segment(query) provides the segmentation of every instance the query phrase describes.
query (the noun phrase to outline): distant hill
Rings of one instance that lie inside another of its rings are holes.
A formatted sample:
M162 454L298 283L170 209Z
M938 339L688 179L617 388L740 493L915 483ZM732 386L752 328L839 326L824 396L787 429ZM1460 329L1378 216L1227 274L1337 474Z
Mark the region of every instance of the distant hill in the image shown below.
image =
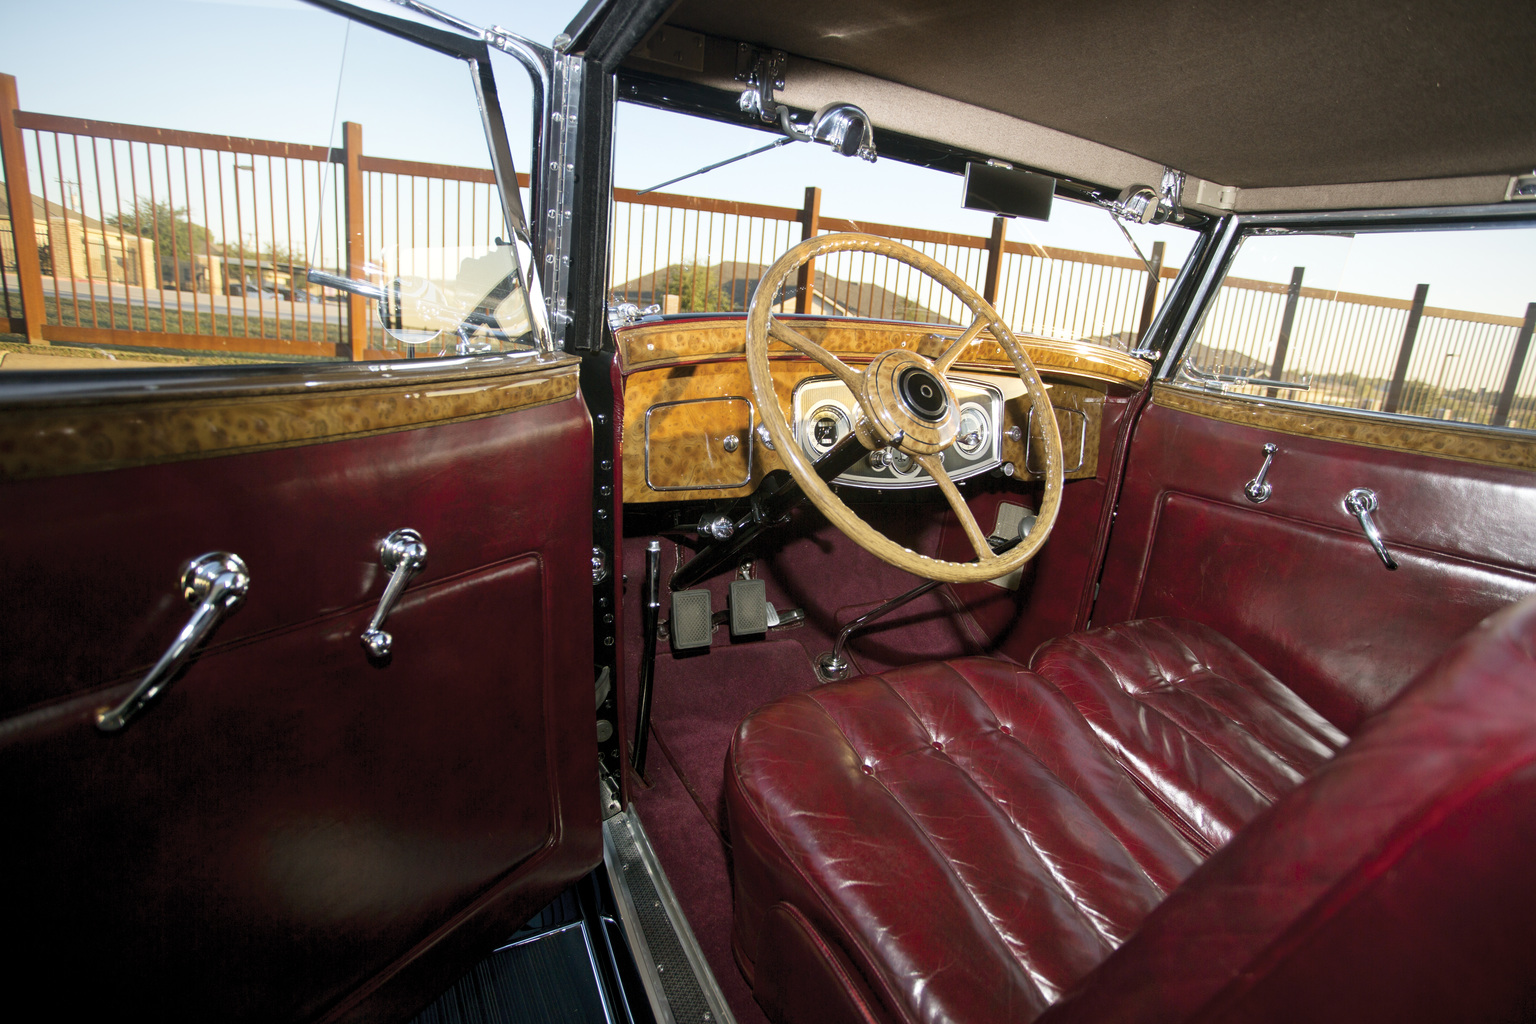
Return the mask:
M613 288L613 298L643 306L658 304L664 307L665 282L674 282L674 294L684 291L701 295L695 304L700 309L727 308L732 311L744 311L768 266L762 264L728 261L708 266L673 264L633 279ZM841 279L818 271L815 276L811 311L819 315L851 316L912 321L953 326L954 321L878 285ZM798 290L793 282L780 291L776 308L782 310L794 308ZM712 297L717 283L720 302L716 305Z

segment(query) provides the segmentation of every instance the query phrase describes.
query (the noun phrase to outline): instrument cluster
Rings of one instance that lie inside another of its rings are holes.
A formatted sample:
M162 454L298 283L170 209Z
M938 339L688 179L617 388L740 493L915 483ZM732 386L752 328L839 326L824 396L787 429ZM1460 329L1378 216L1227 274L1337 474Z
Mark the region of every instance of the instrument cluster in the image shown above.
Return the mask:
M941 454L946 473L955 481L973 477L1002 465L1003 391L987 382L952 376L950 382L959 410L959 433L954 443ZM852 430L858 404L845 384L833 376L807 378L793 392L792 410L795 439L810 458L817 460ZM935 486L934 480L909 454L892 446L871 452L834 481L839 485L886 489L903 489Z

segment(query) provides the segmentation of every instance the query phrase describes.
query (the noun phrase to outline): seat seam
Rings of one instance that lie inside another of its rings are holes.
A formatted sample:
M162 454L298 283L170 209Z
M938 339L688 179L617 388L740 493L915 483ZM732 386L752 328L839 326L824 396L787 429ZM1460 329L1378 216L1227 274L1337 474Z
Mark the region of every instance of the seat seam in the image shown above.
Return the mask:
M1274 710L1283 720L1297 728L1313 739L1329 747L1334 754L1343 747L1334 745L1332 738L1320 733L1314 726L1285 707L1265 697L1252 687L1245 687L1257 698ZM1236 686L1243 686L1233 676L1217 673L1210 659L1200 657L1189 643L1164 620L1148 620L1149 625L1154 624L1172 642L1184 651L1190 659L1214 675ZM1277 684L1285 688L1295 696L1286 684L1271 674ZM1213 708L1219 714L1231 721L1237 721L1224 712ZM1142 650L1151 656L1152 652L1143 646ZM1299 771L1301 767L1293 764Z
M1015 830L1045 868L1055 886L1096 934L1105 942L1108 951L1112 952L1118 945L1083 908L1080 898L1060 875L1056 868L1029 832L1016 821L1011 814L1004 812L1003 816ZM946 751L941 751L947 761L962 773L975 790L995 807L1002 810L997 801L967 768ZM996 713L964 675L947 661L939 663L959 680L996 719ZM1060 775L1038 758L1033 757L1037 764L1059 782L1065 792L1073 792ZM1121 844L1129 859L1146 878L1145 872L1128 849ZM896 694L916 717L916 712L900 693ZM1148 876L1147 880L1159 892L1163 892ZM1088 810L1081 798L1077 798L1078 805Z
M1078 803L1102 826L1104 833L1121 846L1127 857L1155 891L1166 897L1169 891L1157 883L1127 844L1115 831L1111 822L1096 813L1079 796ZM1042 759L1033 748L1011 733L1007 733L1008 740L1019 747L1037 764L1059 782L1066 791L1076 795L1073 787L1069 786L1059 773ZM1091 726L1072 703L1052 682L1021 666L1013 668L1014 679L1020 678L1022 672L1027 671L1048 684L1060 695L1067 706L1083 720L1083 724L1089 728L1089 732L1110 757L1118 764L1120 759L1114 757L1092 730ZM987 710L993 715L994 719L999 719L998 712L976 688L957 670L955 672ZM1012 815L1008 815L1009 819L1020 832L1024 832L1023 826L1014 820ZM956 762L959 767L974 779L970 772ZM946 661L946 667L953 667Z
M1332 748L1332 744L1306 727L1304 723L1290 715L1282 706L1267 698L1251 687L1245 687L1256 698L1279 714L1283 720L1300 729L1315 740L1331 748L1330 757L1337 752L1337 748ZM1201 658L1170 629L1164 626L1169 638L1188 654L1190 658L1205 668L1207 672L1234 686L1243 686L1231 676L1218 673L1206 660ZM1306 767L1297 763L1260 738L1256 733L1247 733L1258 740L1265 749L1305 778L1311 773ZM1188 693L1223 719L1240 727L1242 723L1195 690L1189 688Z
M874 955L855 929L848 927L843 915L826 899L817 883L811 879L789 855L785 844L764 816L757 800L743 783L740 768L732 757L732 765L736 786L743 796L742 802L764 832L779 850L782 858L816 901L829 919L843 923L845 933L850 936L867 963L874 966L874 980L890 1005L899 1006L904 1002L903 994L895 992L881 968L884 959ZM820 703L811 697L811 701L847 741L846 734Z

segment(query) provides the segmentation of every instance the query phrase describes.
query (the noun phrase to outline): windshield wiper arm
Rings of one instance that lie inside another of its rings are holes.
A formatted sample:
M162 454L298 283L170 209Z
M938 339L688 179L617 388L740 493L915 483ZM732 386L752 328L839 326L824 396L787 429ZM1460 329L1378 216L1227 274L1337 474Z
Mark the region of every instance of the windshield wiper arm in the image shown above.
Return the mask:
M636 195L643 195L687 179L782 146L797 140L785 137L763 146L706 166L648 188L638 191Z

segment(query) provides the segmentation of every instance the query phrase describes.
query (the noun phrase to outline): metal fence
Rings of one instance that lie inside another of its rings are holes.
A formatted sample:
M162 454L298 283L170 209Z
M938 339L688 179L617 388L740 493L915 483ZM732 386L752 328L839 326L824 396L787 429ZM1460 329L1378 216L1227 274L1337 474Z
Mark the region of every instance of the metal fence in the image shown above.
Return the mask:
M384 253L394 273L452 279L458 254L508 234L491 170L371 157L362 152L362 127L346 123L341 148L229 137L56 116L14 109L15 79L0 75L0 145L5 148L5 208L0 226L0 301L12 332L52 342L288 359L393 358L411 354L381 328L375 305L308 281L309 267L345 274ZM18 251L17 237L36 240Z
M1337 407L1388 412L1468 423L1536 430L1536 366L1526 359L1536 321L1536 301L1518 318L1428 306L1429 285L1420 285L1410 300L1301 287L1305 268L1295 268L1290 285L1228 277L1206 313L1190 361L1197 370L1213 374L1307 383L1306 390L1241 385L1233 390Z
M308 282L308 267L358 274L369 258L387 263L391 273L442 281L454 277L459 253L487 248L507 230L491 170L374 157L363 153L363 128L348 122L339 148L234 138L17 111L15 79L0 74L0 146L7 208L0 212L0 308L14 333L55 342L282 359L395 358L412 353L380 328L374 304ZM834 231L864 231L904 241L944 264L986 297L1017 332L1129 349L1143 333L1178 269L1164 266L1161 242L1150 261L1008 241L1001 217L988 237L823 217L821 189L811 188L798 208L614 189L610 275L612 296L677 312L744 310L769 263L800 239ZM1536 430L1536 369L1527 363L1536 303L1519 319L1427 306L1424 286L1412 301L1303 288L1300 268L1290 285L1228 278L1205 318L1190 362L1202 372L1283 380L1309 376L1309 391L1236 386L1232 389L1335 406ZM969 320L959 298L911 268L874 253L840 253L820 258L775 298L781 310L941 323Z
M780 253L803 238L828 232L859 231L900 240L944 264L994 304L1014 330L1039 336L1088 341L1126 349L1144 332L1154 309L1177 270L1163 267L1160 243L1152 258L1155 278L1140 260L1007 241L1005 220L996 219L992 236L978 236L821 216L821 189L810 188L803 207L793 208L615 190L612 289L616 299L659 305L667 311L744 311L766 268ZM846 251L819 258L774 299L779 308L805 313L864 316L940 324L959 323L967 314L958 297L923 274L886 256Z

